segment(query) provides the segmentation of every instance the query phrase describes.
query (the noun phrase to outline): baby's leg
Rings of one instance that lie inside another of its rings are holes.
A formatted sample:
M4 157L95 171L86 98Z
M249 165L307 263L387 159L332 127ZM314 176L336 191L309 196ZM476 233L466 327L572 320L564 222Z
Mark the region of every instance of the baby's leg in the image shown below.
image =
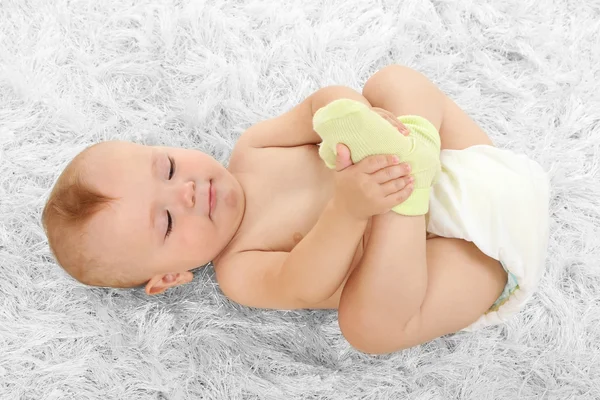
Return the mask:
M444 94L426 77L422 74L409 68L397 65L391 65L380 70L367 81L363 90L363 95L370 103L374 107L382 108L393 113L397 116L404 115L419 115L427 119L437 128L440 133L442 149L462 149L479 144L492 145L492 141L480 127L451 99Z
M399 235L390 235L390 230L379 229L380 236L389 240L377 242L381 245L397 247L395 263L381 264L372 263L365 259L351 274L344 288L339 308L339 323L341 331L352 346L366 353L381 354L393 352L421 344L447 334L456 332L470 325L486 312L501 294L506 282L506 274L496 261L486 256L472 243L459 239L437 238L428 240L426 247L426 266L409 264L402 251L412 251L399 242ZM403 296L417 283L411 280L410 268L415 270L424 266L426 273L426 293L419 308L409 316L405 305L410 302ZM380 227L394 228L395 220L406 218L395 213L388 213L380 217Z
M351 274L343 290L339 308L339 323L344 336L357 349L371 353L387 353L428 341L434 338L467 327L486 311L500 295L506 282L506 273L498 262L486 256L472 244L462 240L442 238L429 240L426 247L425 217L407 217L390 212L373 218L371 235L361 262ZM373 106L383 108L397 115L418 115L428 119L440 132L442 147L460 149L479 144L491 144L488 138L474 122L423 75L407 68L392 65L377 73L366 83L363 94Z

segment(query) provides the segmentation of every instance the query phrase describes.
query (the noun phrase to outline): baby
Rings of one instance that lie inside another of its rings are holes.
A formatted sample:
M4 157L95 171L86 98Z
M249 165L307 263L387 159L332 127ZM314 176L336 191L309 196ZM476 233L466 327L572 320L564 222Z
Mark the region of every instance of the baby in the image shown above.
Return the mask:
M394 64L379 71L368 80L361 94L342 86L323 87L284 115L254 125L241 136L232 153L228 168L198 150L147 146L119 141L99 143L81 152L59 176L42 215L51 248L60 265L74 278L87 285L122 288L143 286L149 296L192 281L192 270L212 260L221 292L237 303L252 307L282 309L338 309L340 330L351 345L363 352L375 354L389 353L423 343L445 334L500 323L519 311L531 296L543 272L548 232L548 179L538 164L521 155L496 148L475 122L421 73ZM401 159L393 154L373 154L356 159L357 148L341 141L328 141L329 151L324 148L328 127L314 117L340 99L350 99L360 106L356 115L372 118L368 134L376 138L382 121L408 139L418 134L417 117L435 133L437 171L425 180L416 169L419 159Z

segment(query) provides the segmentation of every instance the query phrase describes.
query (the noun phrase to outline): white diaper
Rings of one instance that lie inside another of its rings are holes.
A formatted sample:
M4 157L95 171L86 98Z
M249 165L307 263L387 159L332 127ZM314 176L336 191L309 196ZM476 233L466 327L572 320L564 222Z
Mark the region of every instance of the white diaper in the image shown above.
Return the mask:
M549 232L549 179L539 164L523 155L486 145L476 145L463 150L442 150L441 155L442 171L432 189L427 226L427 231L439 236L462 239L473 242L485 255L500 261L509 274L507 288L495 306L464 330L469 331L505 321L521 309L536 289L544 270Z

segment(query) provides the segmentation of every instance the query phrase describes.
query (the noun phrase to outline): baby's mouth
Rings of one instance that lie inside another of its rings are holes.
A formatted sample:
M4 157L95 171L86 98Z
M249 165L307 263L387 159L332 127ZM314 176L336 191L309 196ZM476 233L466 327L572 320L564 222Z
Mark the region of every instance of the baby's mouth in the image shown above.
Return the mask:
M212 180L213 179L209 180L208 195L208 215L211 220L212 220L212 210L214 206L213 202L214 192L212 181Z

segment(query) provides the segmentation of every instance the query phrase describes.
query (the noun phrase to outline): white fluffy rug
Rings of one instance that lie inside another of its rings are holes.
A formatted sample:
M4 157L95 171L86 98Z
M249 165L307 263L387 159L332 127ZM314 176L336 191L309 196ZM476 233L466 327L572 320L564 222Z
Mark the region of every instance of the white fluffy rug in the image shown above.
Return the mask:
M598 174L600 129L600 3L596 0L397 1L332 0L312 1L206 0L87 1L67 0L1 0L0 9L0 399L518 399L600 399L600 182ZM353 351L341 336L334 311L279 312L250 309L233 304L220 293L210 266L198 272L193 283L152 299L135 290L89 289L73 281L53 262L40 222L41 210L52 183L66 163L84 147L98 141L115 138L204 149L225 164L237 137L251 124L287 110L322 85L343 84L359 90L372 73L391 62L409 65L428 75L487 130L497 145L527 154L548 170L552 178L551 235L547 270L539 291L525 310L507 324L468 334L449 335L422 346L387 356L372 357Z

